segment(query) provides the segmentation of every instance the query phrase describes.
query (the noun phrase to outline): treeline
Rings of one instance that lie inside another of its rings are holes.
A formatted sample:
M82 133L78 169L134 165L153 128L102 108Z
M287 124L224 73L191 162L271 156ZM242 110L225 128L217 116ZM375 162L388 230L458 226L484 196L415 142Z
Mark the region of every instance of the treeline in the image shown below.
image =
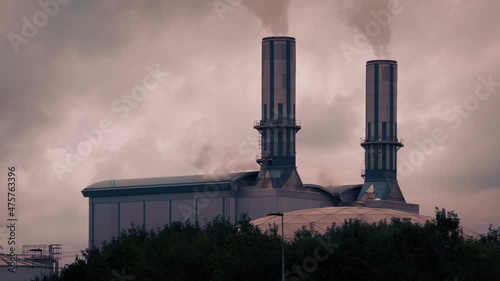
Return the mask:
M488 233L474 239L463 238L458 216L452 212L436 209L435 219L423 225L414 224L406 219L394 219L373 224L351 219L342 225L334 225L324 234L317 233L312 226L297 231L294 237L286 241L285 254L286 280L439 280L500 280L500 229L490 228ZM270 231L262 232L250 222L249 217L243 216L234 224L218 217L202 227L188 223L173 223L155 231L150 231L140 228L133 228L98 249L84 251L81 258L77 258L74 263L66 267L57 275L45 277L44 281L152 280L156 281L195 280L250 280L254 281L281 280L281 234L275 225Z

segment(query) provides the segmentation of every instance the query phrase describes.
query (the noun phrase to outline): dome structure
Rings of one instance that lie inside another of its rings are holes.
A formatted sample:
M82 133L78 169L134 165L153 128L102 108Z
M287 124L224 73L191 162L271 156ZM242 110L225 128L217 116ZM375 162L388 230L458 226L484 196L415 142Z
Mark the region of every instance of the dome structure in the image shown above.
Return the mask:
M401 218L409 218L414 223L423 224L434 219L433 217L390 209L381 208L359 207L325 207L321 208L306 209L284 213L284 233L287 238L293 238L294 232L305 226L307 229L312 223L315 230L322 234L334 223L341 226L347 219L356 219L364 221L368 223L376 223L382 220L390 221L392 217ZM253 224L257 226L262 230L267 230L271 226L275 224L279 227L279 233L281 233L281 217L277 216L267 216L252 221ZM476 237L479 235L473 231L463 228L463 234L467 237Z

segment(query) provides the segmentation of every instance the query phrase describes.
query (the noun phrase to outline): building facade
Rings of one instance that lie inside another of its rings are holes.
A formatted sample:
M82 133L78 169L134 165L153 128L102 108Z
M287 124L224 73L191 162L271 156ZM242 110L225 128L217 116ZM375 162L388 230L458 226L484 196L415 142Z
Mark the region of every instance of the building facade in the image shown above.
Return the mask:
M420 206L405 202L397 181L396 164L396 152L403 145L397 137L396 107L397 87L397 62L387 60L368 61L366 68L366 136L361 144L365 151L365 183L339 186L323 186L311 184L303 184L296 167L295 135L301 128L295 114L295 65L296 43L294 37L265 37L262 42L262 111L261 120L255 122L254 128L259 132L261 139L261 149L257 162L260 166L260 170L214 176L206 175L102 181L89 186L82 191L83 195L89 198L89 247L99 247L103 241L109 240L134 225L154 229L176 221L187 221L202 224L218 216L234 221L245 213L252 219L261 218L272 212L289 212L308 209L337 206L348 206L362 208L385 208L418 214Z

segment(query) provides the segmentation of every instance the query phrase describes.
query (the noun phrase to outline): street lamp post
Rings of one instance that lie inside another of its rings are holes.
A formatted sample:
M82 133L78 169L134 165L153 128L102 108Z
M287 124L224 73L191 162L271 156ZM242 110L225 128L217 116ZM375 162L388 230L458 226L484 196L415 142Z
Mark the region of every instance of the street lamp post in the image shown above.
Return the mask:
M285 249L284 230L284 214L279 212L275 212L277 213L270 213L266 215L269 216L280 216L281 218L282 236L282 281L285 281L285 260L284 255Z

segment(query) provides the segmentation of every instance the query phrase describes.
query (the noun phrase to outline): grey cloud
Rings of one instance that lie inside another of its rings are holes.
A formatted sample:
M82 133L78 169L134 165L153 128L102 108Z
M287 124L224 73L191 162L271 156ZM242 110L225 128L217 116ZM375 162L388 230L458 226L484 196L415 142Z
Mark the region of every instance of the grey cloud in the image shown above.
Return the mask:
M238 144L233 144L228 146L221 143L214 143L217 133L214 131L211 123L206 120L200 120L192 124L185 130L180 146L186 156L184 160L200 172L207 174L215 174L220 172L227 173L258 169L255 159L256 152L251 151L254 144L246 142L240 148ZM248 126L250 131L252 127Z
M274 35L288 35L289 18L288 13L290 2L289 0L274 0L270 1L266 0L242 0L243 5L247 7L250 10L261 20L263 27L269 31Z
M364 0L346 1L340 0L338 3L338 14L347 24L361 33L364 34L371 46L375 55L379 58L389 56L389 49L393 33L390 20L388 23L380 24L375 18L373 14L377 14L381 12L388 14L390 19L392 15L388 8L391 7L390 0L380 0L362 1Z
M406 145L400 152L400 156L409 160L413 157L418 160L417 154L425 155L423 163L419 165L413 165L416 172L409 177L418 177L422 183L433 184L441 181L443 189L452 190L460 189L465 190L472 190L497 189L500 184L499 170L500 164L500 151L494 148L500 141L500 136L496 122L490 118L498 115L498 108L500 104L500 69L495 62L491 66L483 65L483 69L478 73L468 71L461 79L454 79L458 84L450 85L450 89L439 93L434 102L444 99L448 100L437 107L432 117L424 120L419 116L406 111L404 116L413 115L414 117L406 118L407 122L400 125L400 136L406 139ZM479 77L495 82L498 86L489 88L493 91L488 91L486 87L481 88L482 99L477 98L475 91L481 85ZM446 142L441 143L431 140L435 129L441 131ZM416 92L414 97L409 97L409 109L417 112L421 110L413 106L412 100L419 103ZM427 104L432 104L432 98Z
M359 137L363 135L364 116L360 115L358 109L364 108L364 93L357 91L345 96L338 94L331 100L326 96L318 98L303 98L298 101L299 106L304 109L299 109L299 119L303 120L303 129L299 132L300 136L301 146L314 148L322 150L335 148L349 142L359 140Z

